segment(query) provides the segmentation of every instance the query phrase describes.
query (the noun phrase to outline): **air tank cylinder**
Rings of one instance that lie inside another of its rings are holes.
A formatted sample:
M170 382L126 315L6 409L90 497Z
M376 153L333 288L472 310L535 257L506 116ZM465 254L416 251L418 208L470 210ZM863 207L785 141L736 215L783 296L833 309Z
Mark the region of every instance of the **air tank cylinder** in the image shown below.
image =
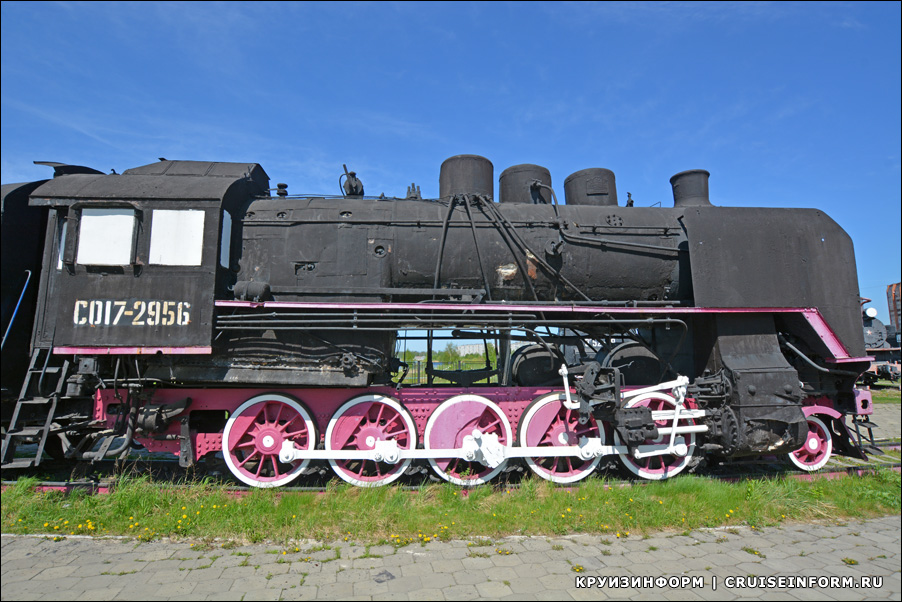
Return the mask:
M567 177L564 183L566 205L613 206L618 206L615 177L614 173L610 170L602 168L588 168L574 173Z
M533 182L538 181L549 188L552 184L551 174L547 168L531 164L522 164L510 167L504 170L499 179L499 202L504 203L535 204L551 204L552 200L551 192L548 188L532 187Z
M447 159L442 163L440 173L440 198L445 199L459 194L478 195L484 195L492 198L494 181L493 172L493 164L487 158L476 155L457 155Z
M709 198L708 180L711 173L705 170L697 169L681 172L671 177L670 182L672 186L674 199L674 207L711 206Z

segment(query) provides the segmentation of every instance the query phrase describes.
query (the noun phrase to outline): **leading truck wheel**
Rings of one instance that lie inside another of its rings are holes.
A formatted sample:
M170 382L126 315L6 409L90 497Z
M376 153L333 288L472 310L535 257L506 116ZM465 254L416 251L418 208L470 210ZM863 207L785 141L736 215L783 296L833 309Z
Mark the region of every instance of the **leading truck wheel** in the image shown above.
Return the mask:
M417 444L416 428L410 413L396 400L380 395L364 395L349 400L336 411L327 428L325 444L327 450L373 450L377 441L394 441L400 449L413 450ZM392 464L374 460L341 460L329 459L330 465L338 476L346 482L362 487L377 487L393 482L402 476L412 461L408 459Z
M532 402L520 420L518 429L520 445L526 447L548 447L551 453L555 447L579 445L583 438L602 438L595 418L590 415L587 424L579 424L579 410L568 410L563 404L560 393L553 393L539 398ZM596 468L601 460L601 456L586 460L576 456L551 456L526 459L529 468L540 477L555 483L564 484L576 482L590 475Z
M633 474L641 478L649 480L663 480L677 475L690 466L695 448L695 433L676 435L675 444L684 443L688 450L685 456L670 454L653 456L637 459L630 454L620 454L619 458L624 467ZM672 396L657 392L636 396L626 404L625 408L647 407L652 411L669 411L675 409L677 404ZM670 434L645 441L639 445L665 447L670 441ZM654 421L658 428L665 428L672 425L672 421L666 420ZM677 425L686 426L694 424L691 419L681 419ZM614 439L617 445L621 444L620 438L615 429Z
M832 436L828 427L821 419L815 416L807 416L809 432L805 442L800 448L787 456L791 463L800 469L809 472L819 470L827 464L832 454Z
M264 394L246 401L229 418L223 436L223 455L228 468L237 479L252 487L267 488L283 486L298 477L309 464L309 460L297 461L288 464L280 462L279 455L283 442L290 441L297 449L312 450L317 440L316 429L310 413L302 403L285 395L275 394Z

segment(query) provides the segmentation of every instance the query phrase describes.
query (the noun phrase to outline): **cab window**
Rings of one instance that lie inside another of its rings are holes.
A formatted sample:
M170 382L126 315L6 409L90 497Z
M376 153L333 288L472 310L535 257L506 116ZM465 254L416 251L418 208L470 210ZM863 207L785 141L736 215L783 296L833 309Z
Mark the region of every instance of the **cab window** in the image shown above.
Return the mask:
M132 264L136 219L134 209L120 208L103 208L89 209L82 209L79 225L78 247L76 262L82 265L96 265L107 266Z
M201 210L152 210L149 258L149 264L176 266L200 266L202 261L205 212Z

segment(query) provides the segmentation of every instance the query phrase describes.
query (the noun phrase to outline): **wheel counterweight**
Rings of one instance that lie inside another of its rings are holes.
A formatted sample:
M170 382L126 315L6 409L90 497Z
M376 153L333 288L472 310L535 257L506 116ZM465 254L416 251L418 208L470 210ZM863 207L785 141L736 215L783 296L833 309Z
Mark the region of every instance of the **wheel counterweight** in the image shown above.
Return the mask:
M512 429L506 416L499 406L488 399L475 395L466 394L453 397L445 401L439 406L428 420L425 433L425 449L459 449L463 447L464 439L477 431L483 435L495 435L502 446L509 446L513 442ZM489 481L504 470L506 461L493 468L476 461L469 461L459 458L431 458L429 462L438 475L444 479L458 485L465 486L479 485Z

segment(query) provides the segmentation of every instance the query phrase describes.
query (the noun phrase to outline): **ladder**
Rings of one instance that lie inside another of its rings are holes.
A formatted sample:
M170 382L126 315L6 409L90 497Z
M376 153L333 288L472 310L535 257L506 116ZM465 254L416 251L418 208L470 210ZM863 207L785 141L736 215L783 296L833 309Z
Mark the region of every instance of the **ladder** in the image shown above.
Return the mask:
M40 464L47 439L54 424L55 413L62 389L65 385L69 366L68 359L60 366L50 366L52 351L50 347L36 347L32 353L30 365L11 419L9 430L3 440L0 461L1 469L18 469L36 467ZM15 458L15 451L18 445L35 440L38 444L33 456ZM54 389L49 396L45 396L45 381L48 377L56 379Z
M884 455L884 452L876 444L873 433L873 429L880 426L870 421L866 418L858 415L852 415L852 422L857 439L857 446L871 455ZM867 429L866 440L863 436L861 429Z

